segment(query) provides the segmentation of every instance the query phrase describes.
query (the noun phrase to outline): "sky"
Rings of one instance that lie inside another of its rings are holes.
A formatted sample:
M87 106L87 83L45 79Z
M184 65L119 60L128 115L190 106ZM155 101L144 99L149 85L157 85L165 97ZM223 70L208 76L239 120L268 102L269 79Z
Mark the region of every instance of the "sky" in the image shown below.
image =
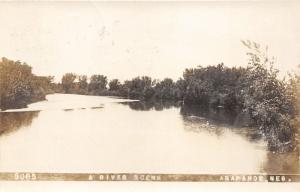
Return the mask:
M38 75L54 75L58 81L64 73L71 72L81 75L104 74L110 79L117 78L121 80L130 79L137 76L147 75L156 78L170 77L175 80L182 76L184 69L191 67L213 65L223 62L227 66L246 66L248 62L246 54L247 50L240 41L248 39L269 47L269 55L276 57L275 67L283 73L295 71L300 63L300 3L294 2L189 2L174 3L168 2L114 2L110 3L98 2L46 2L42 3L32 2L26 3L22 2L8 3L1 2L0 7L0 57L4 57L25 62L33 67L33 72Z

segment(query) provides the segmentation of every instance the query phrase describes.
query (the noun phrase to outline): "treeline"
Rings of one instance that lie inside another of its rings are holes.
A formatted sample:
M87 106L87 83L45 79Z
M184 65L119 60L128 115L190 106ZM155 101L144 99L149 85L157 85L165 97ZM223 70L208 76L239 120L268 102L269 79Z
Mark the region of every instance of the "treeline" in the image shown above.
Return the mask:
M247 73L248 68L236 67L231 68L227 67L223 63L216 66L211 66L203 67L199 66L196 68L186 69L183 74L183 77L176 81L174 81L170 78L166 78L162 80L154 79L148 76L136 77L130 80L127 80L122 83L117 79L113 79L109 81L107 77L103 75L93 75L89 78L85 75L77 75L73 73L67 73L62 77L61 82L56 85L56 91L62 93L66 93L103 96L107 95L124 97L146 101L159 100L184 101L184 103L189 104L207 105L211 107L224 107L234 109L241 106L240 98L235 97L238 95L237 91L240 90L241 80Z
M56 84L56 91L64 93L80 94L95 95L99 95L106 96L104 95L126 97L128 98L144 100L158 99L169 100L178 100L183 98L183 91L180 87L184 88L184 81L181 79L175 82L171 78L166 78L161 81L152 78L148 76L136 77L130 80L127 80L122 83L117 79L113 79L109 81L106 76L102 75L93 75L89 78L85 75L77 75L73 73L66 73L62 78L60 83Z
M29 103L45 99L45 95L48 94L51 89L53 77L36 76L32 72L32 68L28 65L19 61L13 61L3 57L0 61L0 109L3 110L10 108L19 108L26 107L28 103Z

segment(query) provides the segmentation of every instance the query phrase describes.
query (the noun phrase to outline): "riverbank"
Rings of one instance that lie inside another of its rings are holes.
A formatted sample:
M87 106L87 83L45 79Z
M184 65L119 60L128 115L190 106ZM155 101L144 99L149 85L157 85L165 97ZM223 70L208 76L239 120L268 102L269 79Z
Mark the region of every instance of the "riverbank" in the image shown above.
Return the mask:
M25 107L30 103L31 103L45 99L46 94L50 92L50 85L53 78L44 76L38 76L32 73L32 69L29 65L25 63L21 63L20 61L13 61L3 57L0 61L0 109L2 110L14 108L21 108Z

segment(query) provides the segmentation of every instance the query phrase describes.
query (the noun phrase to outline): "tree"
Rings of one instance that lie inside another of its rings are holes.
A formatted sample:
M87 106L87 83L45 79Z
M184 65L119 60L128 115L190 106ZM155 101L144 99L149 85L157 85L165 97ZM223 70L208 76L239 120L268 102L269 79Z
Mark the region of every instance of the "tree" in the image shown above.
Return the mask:
M181 78L180 79L176 81L175 86L175 98L179 100L183 100L184 99L185 91L186 93L187 84L185 80Z
M145 86L142 93L143 99L148 100L152 99L155 94L155 91L153 87L151 86Z
M288 91L285 83L278 79L278 71L273 68L274 60L269 58L267 54L267 47L263 50L260 45L254 42L248 41L241 41L249 50L248 55L250 56L249 65L247 72L241 81L243 87L240 91L240 94L243 100L243 110L249 113L251 117L265 134L268 140L269 148L272 150L289 150L293 148L294 130L291 123L293 112L293 104L289 98Z
M171 100L175 99L176 95L176 86L172 79L168 78L166 78L162 81L157 83L155 87L156 97L160 99L166 99Z
M291 122L293 128L294 126L295 132L295 136L296 149L300 150L300 75L298 74L297 74L292 77L290 77L290 78L287 89L289 90L287 91L292 104L293 104L293 116ZM300 69L300 66L299 67Z
M0 109L15 108L26 107L27 104L34 101L44 99L47 90L51 81L49 77L35 76L32 72L32 68L28 65L19 61L13 61L3 57L0 61Z
M53 82L54 77L52 76L33 76L31 82L30 87L32 98L31 100L33 101L37 101L42 100L45 98L45 94L53 93L54 89Z
M87 76L85 75L80 75L82 76L78 76L78 90L79 88L78 92L81 94L86 94L87 92L88 87Z
M150 99L154 94L153 89L152 91L153 86L153 82L151 78L152 77L145 76L141 76L143 77L136 77L129 81L125 81L123 89L127 90L127 93L130 98L141 99Z
M77 77L77 75L73 73L65 73L67 74L63 75L62 80L61 79L63 89L65 93L70 93L72 88L74 87L74 83Z
M107 82L107 77L103 75L92 75L90 79L90 84L89 82L88 88L89 92L91 92L93 94L99 95L104 90L106 90Z
M114 79L110 81L109 84L109 90L112 91L119 91L119 90L121 86L121 85L120 81L118 79Z

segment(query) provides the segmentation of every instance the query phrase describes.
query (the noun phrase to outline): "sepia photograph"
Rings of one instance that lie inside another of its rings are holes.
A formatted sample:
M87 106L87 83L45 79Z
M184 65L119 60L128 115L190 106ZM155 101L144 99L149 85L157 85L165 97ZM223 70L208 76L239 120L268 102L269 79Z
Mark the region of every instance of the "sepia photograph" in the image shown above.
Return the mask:
M226 182L295 183L300 182L300 24L300 1L247 1L145 2L127 1L123 2L75 1L59 2L0 2L0 181L54 181L125 182L130 181L143 182Z

